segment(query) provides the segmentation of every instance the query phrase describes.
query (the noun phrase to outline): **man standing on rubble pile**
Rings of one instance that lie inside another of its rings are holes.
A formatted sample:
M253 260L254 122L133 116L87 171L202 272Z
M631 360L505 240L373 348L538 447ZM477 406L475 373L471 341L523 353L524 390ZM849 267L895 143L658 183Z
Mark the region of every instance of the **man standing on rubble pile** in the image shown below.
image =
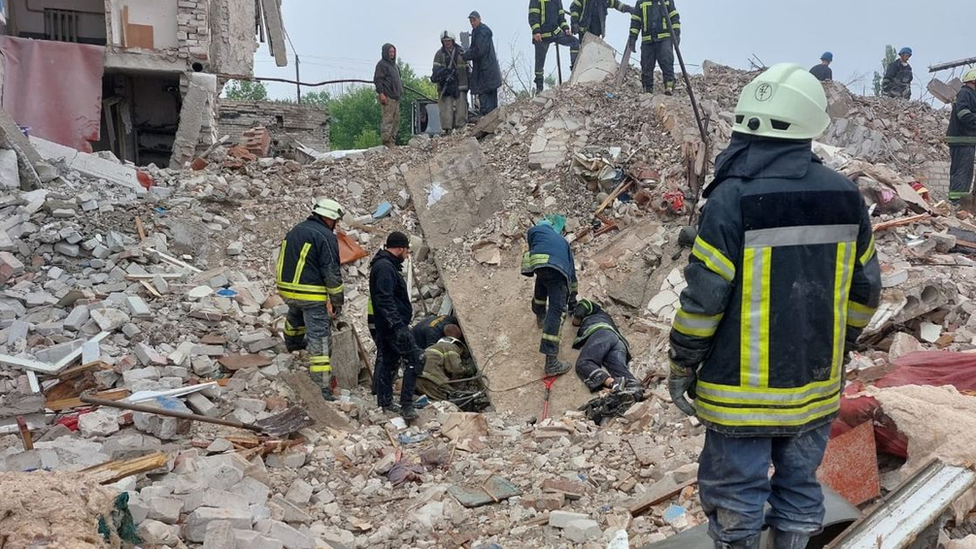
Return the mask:
M631 357L628 342L620 332L610 315L598 304L586 299L581 299L572 312L572 324L578 327L577 336L573 343L573 348L581 350L576 365L576 372L590 391L595 392L605 389L612 389L616 391L642 391L641 385L628 368Z
M911 48L907 47L903 47L899 52L899 57L888 66L884 75L882 82L882 91L885 96L894 98L911 99L911 84L913 80L913 72L909 61L913 53Z
M636 51L637 38L642 35L641 58L641 78L644 92L653 93L655 62L661 67L666 95L672 95L675 83L674 62L674 44L680 44L680 16L674 5L674 0L641 0L635 5L630 28L631 35L628 44L632 51ZM672 38L666 18L670 19L675 34Z
M556 222L548 218L529 229L526 237L528 248L521 259L521 271L524 276L535 277L534 294L531 308L536 317L538 327L542 329L540 351L545 357L544 371L546 376L562 375L572 369L568 363L558 360L562 326L568 309L575 309L577 302L578 283L576 278L574 258L569 244L553 226Z
M951 163L950 174L950 184L948 196L950 202L957 203L963 198L971 195L974 172L974 162L976 162L976 69L971 69L962 77L963 85L953 102L946 140L949 146Z
M580 45L579 40L571 34L571 29L565 19L565 11L560 0L529 0L528 18L535 50L535 83L537 92L542 92L544 84L544 67L550 44L564 45L570 48L571 70L575 65Z
M401 273L404 261L409 257L409 239L403 232L392 232L387 238L385 248L375 255L370 265L369 298L367 309L369 327L377 348L377 358L374 374L377 403L387 413L400 413L404 419L411 420L417 418L413 399L417 378L423 371L423 351L418 348L408 327L413 311L406 283ZM400 397L400 408L393 403L393 384L401 362L404 362L404 374Z
M309 374L320 387L323 398L333 400L330 350L331 346L331 323L329 307L333 318L339 317L344 303L343 283L341 275L338 243L334 231L336 224L345 215L342 206L333 200L321 199L315 205L310 216L292 229L281 243L276 268L276 287L288 306L284 329L286 349L291 352L307 348L309 356Z
M822 54L821 59L821 63L811 68L809 72L821 82L832 80L832 69L829 67L833 60L833 53L828 51Z
M463 54L464 59L472 62L472 71L470 79L470 90L472 94L477 94L479 98L479 108L482 117L496 109L498 105L498 89L502 84L502 77L493 42L492 30L486 25L482 23L480 13L473 10L468 17L472 28L470 47Z
M571 31L582 41L587 32L602 37L606 35L606 20L609 8L613 8L622 13L634 14L634 8L618 0L573 0L571 7Z
M442 47L437 52L434 57L431 81L437 85L438 93L438 103L441 125L444 135L450 134L454 129L461 129L467 124L468 108L467 98L469 74L469 67L463 56L463 49L457 45L453 34L446 30L440 36Z
M374 73L374 83L381 109L381 137L383 145L390 147L395 147L400 124L399 104L403 91L403 87L400 70L397 64L397 51L394 45L388 43L383 45L381 60L377 63Z
M692 253L684 273L687 282L671 332L669 392L675 405L688 415L696 415L707 428L698 477L702 504L716 549L757 549L764 524L770 525L773 549L801 548L820 531L824 515L823 494L815 474L824 454L832 419L837 416L846 359L879 303L881 281L868 211L855 183L826 167L811 152L811 141L821 135L830 122L824 88L808 71L793 63L773 66L745 87L738 101L730 146L716 159L715 180L705 189L705 203ZM770 462L776 468L771 480L768 476ZM764 503L772 507L764 517Z

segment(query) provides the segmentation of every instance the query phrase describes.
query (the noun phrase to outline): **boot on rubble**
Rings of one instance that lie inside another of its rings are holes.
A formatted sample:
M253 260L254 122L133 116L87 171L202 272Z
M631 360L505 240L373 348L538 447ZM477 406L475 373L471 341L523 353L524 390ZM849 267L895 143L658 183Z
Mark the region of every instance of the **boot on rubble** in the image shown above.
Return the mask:
M539 93L543 92L544 88L544 82L542 79L538 79L535 81L536 87L536 92Z
M557 356L553 355L545 355L545 376L558 376L566 373L571 369L571 365L566 362L558 360Z
M767 544L768 549L805 549L810 539L810 535L798 533L781 531L772 527L769 531L769 540Z
M415 420L419 417L414 407L412 406L405 406L407 407L402 407L400 416L406 421L411 421Z
M323 399L330 402L336 400L333 393L331 385L331 376L323 372L314 372L310 374L312 379L320 388Z
M674 91L675 84L673 80L669 82L665 83L665 90L664 94L667 96L672 96Z
M757 534L754 536L730 543L721 542L716 540L714 542L715 549L760 549L761 535Z

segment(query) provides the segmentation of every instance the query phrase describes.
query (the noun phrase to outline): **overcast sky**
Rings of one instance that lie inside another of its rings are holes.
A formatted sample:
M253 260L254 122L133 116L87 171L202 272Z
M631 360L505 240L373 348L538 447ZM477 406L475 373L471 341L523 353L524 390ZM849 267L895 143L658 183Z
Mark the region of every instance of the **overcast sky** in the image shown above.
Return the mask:
M834 52L834 79L848 83L860 76L861 80L850 85L853 92L871 91L871 74L879 68L885 44L914 48L915 98L931 78L927 68L930 64L976 56L976 42L970 39L976 10L973 0L939 0L931 3L912 0L821 0L814 2L787 0L675 0L682 19L682 51L693 73L705 58L739 68L748 68L753 53L767 65L789 61L812 67L825 49ZM527 20L527 0L374 0L346 1L324 0L282 0L285 26L301 59L301 79L306 82L345 78L370 79L384 41L396 44L400 56L421 74L429 74L440 31L447 29L457 33L470 29L466 17L473 8L479 10L485 23L493 30L496 48L503 68L512 57L513 47L531 61L532 48ZM263 45L255 56L255 76L294 77L293 57L289 50L289 67L277 68ZM630 16L610 10L607 39L618 50L624 49ZM270 87L272 97L294 97L294 86L273 83ZM551 50L546 69L554 67L554 55ZM944 79L951 74L945 70L939 76ZM562 58L568 71L568 55ZM570 0L563 0L568 13Z

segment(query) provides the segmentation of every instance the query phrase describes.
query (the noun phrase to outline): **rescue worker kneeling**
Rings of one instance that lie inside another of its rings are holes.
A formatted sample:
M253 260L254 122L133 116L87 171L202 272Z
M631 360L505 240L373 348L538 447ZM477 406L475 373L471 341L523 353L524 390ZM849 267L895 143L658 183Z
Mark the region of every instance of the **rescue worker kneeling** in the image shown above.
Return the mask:
M333 231L344 214L342 206L333 200L323 199L317 202L308 218L294 227L281 243L276 268L276 285L279 293L288 306L284 329L286 349L290 352L307 349L309 357L309 374L321 389L322 395L326 400L334 400L332 389L330 305L332 318L336 318L341 314L344 298L337 239Z
M631 359L628 342L622 335L610 316L597 303L584 299L579 301L572 314L573 325L578 327L577 336L573 343L573 348L581 350L575 365L576 372L591 392L596 392L602 389L612 389L616 390L631 389L640 390L640 384L627 367Z
M472 377L477 374L477 370L470 358L460 329L457 325L449 324L444 327L444 337L425 349L425 358L424 369L417 381L417 390L434 400L444 400L453 401L464 396L457 385L452 385L451 381L455 381Z

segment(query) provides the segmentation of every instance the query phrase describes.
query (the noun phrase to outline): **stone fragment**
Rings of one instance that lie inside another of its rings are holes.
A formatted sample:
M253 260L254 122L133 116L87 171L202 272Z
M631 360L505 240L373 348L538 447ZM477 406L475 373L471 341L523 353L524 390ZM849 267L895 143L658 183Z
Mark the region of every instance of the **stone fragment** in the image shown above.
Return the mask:
M169 524L175 524L179 520L183 507L183 500L173 497L153 497L146 502L149 509L148 519L157 520Z
M291 485L284 496L286 500L295 505L303 506L308 504L311 498L313 491L313 487L302 479L296 479Z
M234 533L238 546L247 549L283 549L284 545L281 541L263 536L258 532L247 530L239 530L235 529Z
M216 520L209 523L207 527L203 547L203 549L236 549L237 542L232 525L229 521Z
M562 529L565 528L574 521L590 519L588 515L584 514L565 511L552 511L549 516L549 526Z
M90 320L89 308L84 305L78 305L73 308L64 321L64 327L69 330L78 331Z
M80 415L78 421L79 429L84 437L107 436L119 431L119 427L117 415L106 410L99 409L92 412Z
M291 526L283 522L270 520L272 521L268 521L267 530L264 530L264 534L268 537L280 541L286 549L314 549L314 543L312 538Z
M599 538L603 533L596 521L589 519L573 520L565 526L562 534L568 539L577 543L581 543Z
M135 318L148 318L152 317L152 313L149 307L141 297L137 296L126 296L126 302L131 316Z
M198 543L204 542L208 526L212 521L228 521L234 529L250 529L252 524L250 513L245 510L207 507L199 507L187 516L184 527L184 535L187 540Z
M11 278L23 274L25 269L24 264L12 254L8 252L0 252L0 284L4 284Z
M144 543L156 546L175 546L180 543L179 531L179 527L165 524L159 521L151 520L145 520L139 526L137 530L137 534ZM203 541L202 537L199 541Z

